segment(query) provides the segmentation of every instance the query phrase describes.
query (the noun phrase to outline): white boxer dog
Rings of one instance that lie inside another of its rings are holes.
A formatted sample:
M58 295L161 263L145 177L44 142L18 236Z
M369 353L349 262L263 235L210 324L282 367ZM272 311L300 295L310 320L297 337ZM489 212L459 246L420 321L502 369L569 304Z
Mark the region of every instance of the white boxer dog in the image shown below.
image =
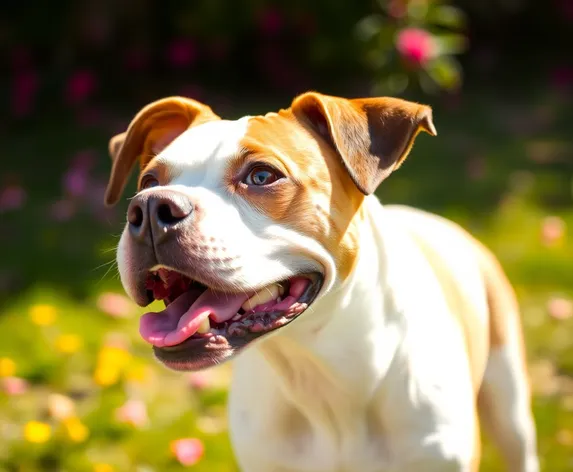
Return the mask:
M298 96L287 110L230 121L219 118L208 106L187 98L171 97L149 104L136 115L126 131L109 141L113 163L105 202L116 204L137 161L140 169L137 194L131 199L117 254L122 283L127 293L141 306L163 299L166 309L142 316L139 330L163 365L181 371L204 369L234 359L229 405L230 433L238 464L244 472L426 472L478 471L480 459L480 429L477 413L499 447L510 472L537 472L539 467L520 319L514 291L493 255L457 225L432 214L403 206L382 206L373 191L404 162L420 130L436 136L430 107L394 98L345 99L311 92Z

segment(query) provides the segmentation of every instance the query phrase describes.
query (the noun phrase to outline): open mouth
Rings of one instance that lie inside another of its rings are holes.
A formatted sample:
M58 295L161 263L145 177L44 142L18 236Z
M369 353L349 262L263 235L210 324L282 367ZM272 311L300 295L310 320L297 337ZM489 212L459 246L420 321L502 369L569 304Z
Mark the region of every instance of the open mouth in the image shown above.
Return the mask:
M140 320L140 335L153 346L157 357L169 366L181 370L190 370L198 367L191 357L197 354L198 349L210 351L209 359L214 363L221 362L212 356L216 351L228 357L238 348L263 335L286 325L307 309L318 293L322 284L322 276L316 273L298 276L282 281L272 283L256 291L234 293L216 290L191 279L176 271L162 268L148 273L145 286L155 299L164 301L166 308L160 312L144 314Z

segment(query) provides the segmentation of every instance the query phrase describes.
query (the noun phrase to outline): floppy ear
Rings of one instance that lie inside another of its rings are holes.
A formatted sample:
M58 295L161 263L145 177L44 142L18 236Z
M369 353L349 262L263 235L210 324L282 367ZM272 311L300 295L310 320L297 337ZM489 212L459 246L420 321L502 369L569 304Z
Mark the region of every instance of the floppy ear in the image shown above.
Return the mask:
M112 162L116 159L119 150L123 144L127 135L127 132L123 132L113 137L109 142L108 149Z
M382 97L377 98L347 99L310 92L298 96L291 105L291 109L296 118L306 123L328 143L340 155L341 159L352 179L360 191L366 195L373 193L381 182L394 170L400 166L408 154L418 133L423 130L433 136L437 135L432 120L432 111L430 107L396 98Z
M191 99L180 97L169 97L154 102L143 108L134 118L125 132L115 136L109 141L109 150L112 160L112 168L105 196L105 204L111 206L118 202L134 165L139 158L142 168L178 136L190 127L206 122L220 119L209 107Z

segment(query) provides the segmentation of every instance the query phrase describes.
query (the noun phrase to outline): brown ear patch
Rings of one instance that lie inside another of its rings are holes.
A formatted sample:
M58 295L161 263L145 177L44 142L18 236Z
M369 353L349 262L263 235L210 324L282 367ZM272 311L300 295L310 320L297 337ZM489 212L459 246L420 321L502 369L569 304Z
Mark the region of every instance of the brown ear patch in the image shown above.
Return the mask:
M130 173L136 161L140 160L140 168L144 168L147 163L189 127L220 119L208 106L187 98L179 97L169 97L149 104L140 111L131 122L126 132L118 135L111 139L109 145L109 151L113 161L112 168L105 197L105 205L113 205L118 201L123 191Z
M115 160L118 153L126 138L127 132L123 132L111 138L108 147L109 154L113 162Z
M373 193L381 182L394 170L399 167L409 153L418 133L423 130L433 136L437 135L432 118L432 111L430 107L399 99L387 97L356 99L350 100L309 92L298 97L292 102L291 110L296 117L307 124L338 153L348 172L359 190L366 195Z

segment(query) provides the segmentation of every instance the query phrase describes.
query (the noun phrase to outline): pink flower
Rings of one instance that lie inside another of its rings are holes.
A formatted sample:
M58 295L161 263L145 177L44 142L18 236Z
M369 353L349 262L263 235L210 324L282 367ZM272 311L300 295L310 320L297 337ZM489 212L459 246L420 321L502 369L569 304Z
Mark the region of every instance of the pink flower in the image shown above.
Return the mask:
M558 320L564 320L573 317L573 301L560 297L552 297L547 303L547 310L550 316Z
M557 216L548 216L542 221L541 232L541 239L542 243L546 246L553 246L563 240L566 230L566 225L565 221L561 218Z
M0 213L16 210L20 208L24 205L27 198L26 191L20 186L16 184L12 184L7 186L0 190Z
M52 204L49 210L49 214L52 220L59 222L65 222L70 220L75 215L76 211L76 207L73 201L66 199L62 199L57 201Z
M130 399L115 411L115 416L116 420L122 423L128 424L136 428L143 427L148 424L149 419L148 417L146 404L140 400Z
M409 63L415 66L422 66L435 56L436 50L436 46L433 38L431 34L425 30L417 28L405 28L398 33L396 40L396 48L403 58Z
M31 113L39 86L39 80L36 73L30 70L17 73L14 79L14 84L11 96L11 105L12 111L15 116L22 117Z
M204 446L200 439L194 438L185 438L172 441L169 448L180 463L185 466L191 466L197 463L202 457L204 453Z
M172 42L168 47L167 54L168 59L172 66L182 68L190 65L197 59L197 48L192 40L179 39Z
M73 197L79 197L83 196L86 192L87 187L88 183L88 177L87 173L84 169L80 168L70 168L65 174L63 180L63 186L66 193L67 194Z
M82 70L72 74L67 83L66 96L67 101L72 105L76 105L86 101L95 91L97 84L96 79L92 72L86 70Z
M263 11L260 15L259 20L259 26L262 32L267 35L274 35L280 32L283 26L283 19L281 13L277 10L273 8L268 8Z
M96 158L93 152L89 150L85 151L82 151L75 155L68 171L64 174L63 183L64 192L73 197L81 197L86 194L89 184L89 173L95 162Z
M128 316L133 313L134 306L130 299L120 294L108 292L100 295L95 303L101 311L113 317L123 318Z
M188 382L191 387L196 389L201 390L209 386L210 382L209 375L205 372L199 371L197 372L192 372L188 374Z
M12 396L21 395L27 392L28 387L28 383L24 379L17 377L3 377L0 381L3 391L8 395Z

